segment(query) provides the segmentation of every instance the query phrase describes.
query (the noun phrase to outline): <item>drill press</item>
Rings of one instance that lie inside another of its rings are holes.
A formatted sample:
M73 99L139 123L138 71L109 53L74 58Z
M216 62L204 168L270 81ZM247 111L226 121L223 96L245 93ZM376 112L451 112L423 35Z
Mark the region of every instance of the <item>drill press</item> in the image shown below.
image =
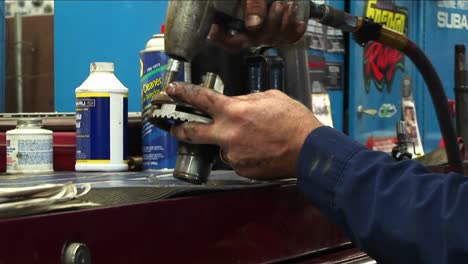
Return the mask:
M172 125L191 121L207 123L213 122L210 117L188 105L173 101L165 92L166 87L175 80L184 62L190 62L199 51L205 41L213 23L222 23L232 35L244 30L244 18L245 0L225 1L208 0L204 1L194 0L185 1L171 0L168 7L166 22L165 43L165 51L171 58L168 63L162 86L162 92L153 98L153 117L152 122L159 127L168 131ZM176 178L196 184L205 183L210 173L214 158L218 151L218 147L206 145L196 145L180 142L178 150L178 156L173 174ZM278 50L285 62L287 88L291 88L287 93L310 107L310 97L307 86L309 82L305 41L303 39L298 43ZM309 14L309 0L295 0L298 6L297 19L307 21ZM204 87L211 87L217 75L208 73L203 84Z

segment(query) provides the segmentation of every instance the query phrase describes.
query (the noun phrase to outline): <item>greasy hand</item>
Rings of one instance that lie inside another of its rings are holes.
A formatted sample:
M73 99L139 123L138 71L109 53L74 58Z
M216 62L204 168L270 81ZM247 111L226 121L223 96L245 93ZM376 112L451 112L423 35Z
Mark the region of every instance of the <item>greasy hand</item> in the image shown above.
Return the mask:
M322 125L306 107L281 92L275 90L238 97L228 97L209 89L186 83L172 83L167 90L168 95L177 101L188 103L210 115L215 121L211 124L207 124L192 122L186 123L173 127L171 132L179 140L197 144L214 144L219 145L222 151L224 160L230 163L236 173L242 176L258 179L271 179L285 177L295 177L296 165L300 150L308 134L314 129Z
M297 3L291 2L275 1L268 10L266 0L246 0L245 21L247 32L241 33L234 36L230 36L225 29L218 25L213 25L208 38L218 44L229 50L238 50L242 48L246 48L251 46L266 45L270 45L274 46L293 43L300 39L306 30L306 23L303 21L296 21Z

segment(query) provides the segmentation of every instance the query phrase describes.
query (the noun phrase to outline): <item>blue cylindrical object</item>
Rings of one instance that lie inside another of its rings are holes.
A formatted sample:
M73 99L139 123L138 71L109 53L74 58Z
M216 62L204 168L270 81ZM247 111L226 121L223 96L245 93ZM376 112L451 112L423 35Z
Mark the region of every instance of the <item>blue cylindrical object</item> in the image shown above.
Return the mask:
M270 57L269 64L269 89L276 89L282 91L283 91L285 87L284 68L284 64L282 58L278 57Z
M155 34L148 42L145 49L140 52L140 64L141 68L140 72L141 82L142 108L142 143L143 165L143 170L158 171L171 170L175 167L177 156L177 150L178 144L175 138L165 131L153 125L149 120L152 113L152 106L151 101L155 94L159 94L162 89L162 82L169 58L164 52L164 34ZM185 63L183 68L175 80L180 81L185 81L189 82L191 78L189 64Z
M260 56L255 56L247 59L246 63L247 65L247 89L248 89L250 93L260 92L264 89L263 58Z

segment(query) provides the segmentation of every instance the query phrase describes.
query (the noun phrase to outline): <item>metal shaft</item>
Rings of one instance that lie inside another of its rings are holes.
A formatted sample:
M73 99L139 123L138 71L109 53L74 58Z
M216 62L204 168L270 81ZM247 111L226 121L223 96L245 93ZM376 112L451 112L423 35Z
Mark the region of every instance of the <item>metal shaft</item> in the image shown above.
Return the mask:
M183 64L184 63L176 59L170 59L168 62L162 85L162 91L165 91L170 83L175 81L181 70L181 68Z
M456 109L456 118L457 132L458 136L462 138L466 145L468 142L468 72L466 64L466 60L465 45L455 45L455 87ZM465 160L466 158L468 153L465 153Z
M214 161L214 157L219 151L217 146L213 145L201 145L191 144L184 142L179 142L178 149L178 155L173 175L177 179L195 184L199 184L206 183L211 171ZM204 76L203 86L209 88L213 89L217 78L216 74L209 72Z
M213 73L209 72L205 75L205 76L203 84L203 88L204 87L212 89L214 88L217 77L217 75Z
M284 92L302 103L311 110L311 96L309 74L309 69L307 59L307 49L304 37L302 39L293 45L279 49L280 56L284 59L286 79L285 90Z
M16 86L16 90L17 112L23 112L23 81L22 60L22 44L23 40L22 36L23 32L22 27L22 13L16 12L14 17L15 25L15 64Z
M402 120L401 120L397 122L397 138L399 142L405 142L405 144L408 140L407 132L406 127L406 122Z

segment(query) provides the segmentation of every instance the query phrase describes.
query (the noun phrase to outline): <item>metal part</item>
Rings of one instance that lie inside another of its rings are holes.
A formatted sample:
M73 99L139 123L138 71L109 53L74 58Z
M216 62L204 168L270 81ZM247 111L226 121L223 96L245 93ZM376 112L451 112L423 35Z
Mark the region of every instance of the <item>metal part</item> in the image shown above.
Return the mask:
M250 93L261 92L263 88L263 72L261 62L255 61L250 61L257 57L250 57L246 59L247 69L247 88Z
M176 0L170 0L168 6L165 27L165 52L173 58L184 61L191 61L205 42L211 26L213 22L222 23L227 27L227 32L234 34L244 30L243 25L245 0L222 1L212 0L206 0L202 1L196 0L188 0L184 1ZM295 0L294 2L298 5L297 12L297 19L303 21L307 21L309 17L309 11L310 5L308 0Z
M354 32L360 29L361 24L360 23L360 18L327 5L321 5L317 7L311 6L312 13L310 11L311 18L315 18L321 23L328 26L341 29L348 32ZM311 1L311 5L315 5L312 3Z
M209 72L204 76L203 85L203 86L209 88L213 89L214 88L217 77L217 75L213 73Z
M218 152L218 147L214 145L201 145L191 144L184 142L179 142L178 155L173 175L175 178L195 184L199 184L206 183L211 171L214 161L215 156ZM209 88L213 89L217 76L216 74L208 72L204 77L203 86ZM211 118L210 121L205 123L212 123ZM205 118L201 116L198 118Z
M22 62L23 58L22 54L23 36L22 37L23 32L22 15L20 12L16 12L14 17L15 25L15 63L16 85L16 96L17 112L24 112L23 105L23 64Z
M247 66L247 89L252 93L265 91L271 89L275 89L283 91L285 88L284 64L282 58L278 56L271 56L257 55L253 56L247 57L245 61Z
M465 45L456 45L455 50L455 87L456 109L456 125L458 137L462 137L464 144L468 144L468 71L466 63ZM466 150L464 154L466 160L468 156Z
M365 108L361 105L360 104L357 108L357 112L360 118L363 114L374 116L372 115L376 115L378 111L375 109L363 109Z
M178 75L182 68L183 62L176 59L170 59L168 62L162 85L162 91L165 91L167 87L170 83L175 81Z
M364 45L372 40L377 41L400 51L406 47L408 43L408 38L403 34L387 27L379 23L375 23L371 18L355 16L341 10L332 7L328 5L320 5L318 6L311 2L310 5L310 12L309 14L310 18L317 20L321 24L340 29L344 31L353 33L353 37L360 45Z
M299 101L311 110L310 88L309 85L310 83L307 49L306 39L304 37L300 40L291 46L282 47L278 49L279 54L284 60L286 78L285 83L284 92Z
M173 174L175 178L195 184L199 184L206 183L214 162L214 158L218 152L218 147L213 145L201 145L191 144L184 142L179 142L178 154ZM153 98L153 113L151 122L155 125L161 128L169 131L172 126L180 123L189 122L212 123L213 120L207 115L189 105L177 102L171 99L164 91ZM202 86L213 89L216 83L217 75L209 72L204 77L204 81Z
M178 179L195 184L199 184L206 183L209 175L210 175L215 156L218 152L218 147L214 145L201 145L191 144L184 142L179 142L178 151L178 155L175 168L174 169L173 176Z
M408 137L407 139L406 126L406 122L404 121L398 121L396 127L397 133L397 137L399 141L407 141Z
M214 19L214 11L212 7L212 1L199 1L195 0L187 1L171 0L168 4L165 26L165 52L171 57L178 60L191 61L204 42ZM235 1L222 1L228 3Z
M160 108L153 110L153 118L164 119L168 119L173 120L177 122L192 122L211 123L212 119L188 105L183 104L179 103L165 103L161 105L160 104Z
M128 159L128 163L129 171L141 171L143 168L143 160L142 156L130 156Z
M285 89L284 64L283 59L279 57L274 57L270 59L270 64L269 71L270 69L269 78L269 83L270 89L275 89L283 91Z
M241 32L243 23L245 0L223 1L208 0L204 1L194 0L188 0L184 1L176 0L169 1L168 11L166 16L165 51L171 58L181 61L191 61L196 54L206 39L210 28L213 22L220 20L226 25L228 32ZM304 38L295 44L290 46L280 48L280 54L284 60L286 76L286 83L285 87L289 89L285 92L301 102L308 107L311 107L310 99L306 44ZM309 18L310 1L306 0L295 0L297 7L297 11L296 19L307 22Z
M65 264L91 264L91 254L89 249L85 244L81 243L77 243L73 242L74 243L69 243L65 244L62 257L62 263Z
M42 126L42 119L40 118L23 118L17 120L17 127L20 128L41 128Z
M406 126L406 122L402 120L398 121L396 126L397 134L397 144L392 150L392 156L397 160L405 160L410 159L412 158L412 154L408 151L408 144L413 144L413 148L414 147L414 143L410 140L408 135L407 134Z
M377 262L369 257L363 257L365 258L361 258L357 260L353 260L348 262L343 262L343 264L377 264Z

